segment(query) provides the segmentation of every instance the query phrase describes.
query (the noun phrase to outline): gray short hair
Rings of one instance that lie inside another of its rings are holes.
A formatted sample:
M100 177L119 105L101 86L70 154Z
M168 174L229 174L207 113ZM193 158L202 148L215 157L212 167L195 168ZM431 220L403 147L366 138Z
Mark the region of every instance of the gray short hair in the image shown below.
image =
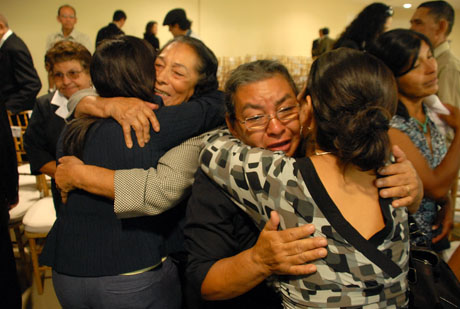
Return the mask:
M272 60L259 60L243 64L236 68L230 75L225 85L225 103L228 117L232 122L236 119L235 112L235 105L234 96L239 87L270 78L277 74L279 74L284 77L291 87L294 93L297 95L298 91L296 86L286 67L278 61Z

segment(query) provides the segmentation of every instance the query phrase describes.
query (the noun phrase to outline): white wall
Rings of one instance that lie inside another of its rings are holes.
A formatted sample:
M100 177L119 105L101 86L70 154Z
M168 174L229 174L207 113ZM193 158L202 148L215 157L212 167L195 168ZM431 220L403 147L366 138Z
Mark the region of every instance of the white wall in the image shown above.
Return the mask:
M160 24L159 31L160 44L163 44L172 37L166 26L161 25L165 14L172 8L181 7L186 10L189 19L193 21L192 29L199 34L204 42L219 56L269 55L310 56L311 43L317 36L319 28L327 26L331 29L330 37L337 37L344 28L365 5L362 0L241 0L159 0L155 1L139 0L134 1L108 0L96 1L92 0L68 1L47 0L43 1L29 0L2 0L1 11L8 19L10 26L26 43L31 51L35 65L44 86L41 93L46 91L47 80L43 62L46 38L49 33L59 30L60 26L56 20L57 8L66 2L76 8L78 21L76 28L86 33L94 40L99 29L110 22L114 11L121 8L127 13L128 18L123 30L128 34L141 37L146 23L151 20L155 20ZM392 28L409 26L408 21L415 9L396 8ZM458 20L450 37L455 54L460 55L460 23Z

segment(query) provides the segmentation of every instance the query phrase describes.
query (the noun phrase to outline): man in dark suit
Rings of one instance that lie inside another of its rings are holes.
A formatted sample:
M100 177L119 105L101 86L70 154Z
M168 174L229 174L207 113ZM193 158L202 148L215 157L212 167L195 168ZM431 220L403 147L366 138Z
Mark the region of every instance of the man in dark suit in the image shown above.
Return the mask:
M312 44L312 51L311 49L312 58L315 59L320 55L319 52L319 48L322 36L323 36L322 31L322 29L320 29L319 32L319 38L315 39Z
M8 102L8 98L3 91L5 85L4 77L10 75L8 71L3 71L4 67L3 58L0 61L1 66L0 103L0 140L2 144L0 148L0 246L0 299L2 299L2 305L6 308L21 308L21 294L16 270L16 266L11 243L8 225L9 219L9 209L17 204L18 200L18 176L16 155L11 130L8 120L4 102ZM4 44L3 37L6 32L4 29L7 24L4 17L0 14L0 40L2 57L4 57ZM28 52L24 44L18 37L17 39L23 44L26 51Z
M107 25L99 30L97 35L96 42L96 47L105 39L113 38L114 37L118 35L124 35L124 33L121 29L126 21L127 17L124 11L120 10L118 10L114 12L114 13L112 22Z
M37 95L41 87L41 83L37 73L34 67L32 58L28 49L24 42L9 29L7 20L4 16L0 14L0 100L0 104L5 106L5 108L15 114L21 111L32 109Z

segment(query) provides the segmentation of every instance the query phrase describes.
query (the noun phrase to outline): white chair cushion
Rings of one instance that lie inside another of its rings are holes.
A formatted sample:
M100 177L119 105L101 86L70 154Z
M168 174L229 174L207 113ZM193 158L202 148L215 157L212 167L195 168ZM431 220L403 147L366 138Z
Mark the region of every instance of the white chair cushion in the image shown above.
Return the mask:
M18 166L18 173L21 175L31 175L30 164L23 164Z
M21 221L23 217L29 208L40 199L40 193L37 189L36 184L36 177L31 175L19 175L19 201L18 205L13 208L9 211L10 217L9 223L14 223L18 221Z
M36 233L48 233L54 223L56 219L56 215L55 211L52 197L44 197L38 201L29 208L23 219L23 223L26 231Z

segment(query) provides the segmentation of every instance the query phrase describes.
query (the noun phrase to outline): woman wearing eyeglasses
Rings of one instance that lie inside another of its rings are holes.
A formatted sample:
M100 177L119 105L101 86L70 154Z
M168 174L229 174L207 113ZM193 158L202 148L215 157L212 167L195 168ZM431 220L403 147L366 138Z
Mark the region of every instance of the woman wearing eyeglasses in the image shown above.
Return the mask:
M408 234L407 209L403 207L393 207L390 199L379 198L378 190L374 184L377 178L377 171L390 161L390 147L388 133L390 120L396 109L397 97L395 80L390 70L380 61L371 55L347 48L342 48L324 54L313 63L305 91L299 96L301 121L305 137L312 137L315 142L315 148L306 158L294 159L281 152L275 152L246 146L231 136L209 138L207 146L201 155L201 168L216 184L226 191L260 228L268 221L273 225L285 229L312 224L316 227L312 237L324 237L327 241L327 256L312 262L317 271L309 275L285 276L274 277L282 297L284 308L350 308L399 308L407 306L407 280L409 243ZM284 118L279 111L275 114L280 121ZM292 260L297 259L296 251L292 250Z
M24 144L28 157L32 174L46 174L52 178L52 191L55 208L57 212L60 204L60 195L56 188L54 177L56 169L56 145L61 132L65 124L64 120L67 113L67 101L73 94L79 90L91 87L91 78L89 72L89 68L91 60L91 54L84 46L78 43L70 41L60 41L47 51L45 58L46 66L49 68L56 87L56 90L38 98L33 110L29 124L24 136Z

